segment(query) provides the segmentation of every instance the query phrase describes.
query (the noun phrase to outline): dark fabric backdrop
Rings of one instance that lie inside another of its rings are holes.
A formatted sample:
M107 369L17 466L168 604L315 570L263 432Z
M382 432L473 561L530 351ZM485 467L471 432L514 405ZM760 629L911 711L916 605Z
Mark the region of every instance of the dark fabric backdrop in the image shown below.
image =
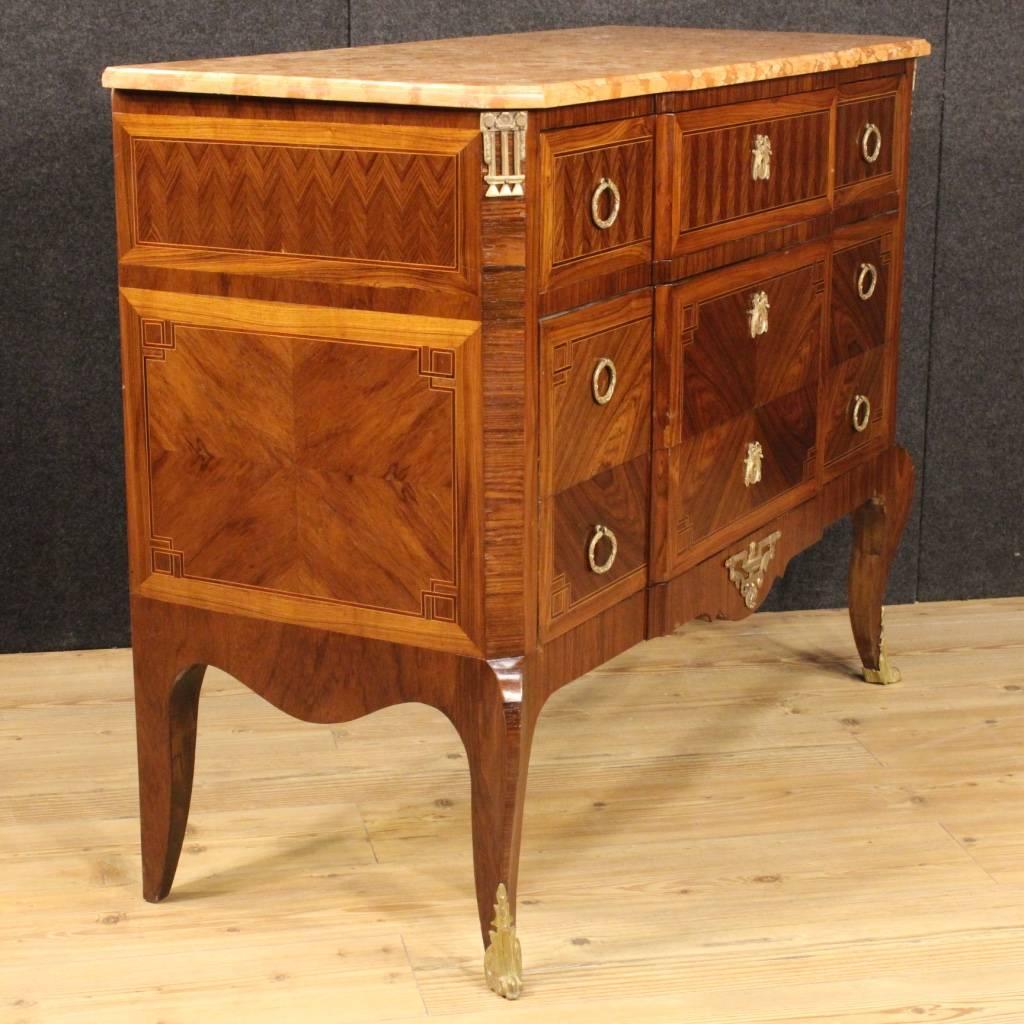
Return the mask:
M71 4L7 0L0 52L0 262L0 509L0 651L116 646L128 643L113 207L108 98L98 79L105 64L312 48L604 23L634 23L922 35L933 43L933 56L921 62L915 100L903 318L899 435L919 466L918 498L893 576L890 599L895 602L1024 594L1021 523L1024 500L1024 461L1019 456L1024 355L1021 328L1024 152L1018 27L1002 0L862 0L742 0L732 6L706 0L528 0L493 5L435 0L307 0L298 4L251 0L160 0L84 0ZM768 599L769 608L825 607L843 604L849 529L843 524L795 562Z

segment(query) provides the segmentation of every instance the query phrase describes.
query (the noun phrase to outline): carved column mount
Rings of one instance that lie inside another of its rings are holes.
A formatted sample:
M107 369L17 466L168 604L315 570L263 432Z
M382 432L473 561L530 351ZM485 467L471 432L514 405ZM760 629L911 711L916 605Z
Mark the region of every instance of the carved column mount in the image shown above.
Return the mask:
M488 111L481 114L480 125L483 138L483 155L486 168L484 179L488 186L486 197L520 196L524 195L527 115L526 111Z

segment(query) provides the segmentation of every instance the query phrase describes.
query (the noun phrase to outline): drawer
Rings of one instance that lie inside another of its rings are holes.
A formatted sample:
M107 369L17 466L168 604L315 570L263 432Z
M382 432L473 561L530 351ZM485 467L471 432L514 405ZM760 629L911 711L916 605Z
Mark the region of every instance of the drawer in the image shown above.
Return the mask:
M542 578L540 600L541 632L544 637L555 636L646 586L647 543L649 515L650 460L646 454L623 465L605 471L543 501Z
M683 569L696 554L697 544L724 528L749 520L750 516L770 507L773 515L802 499L815 484L816 385L810 385L690 438L670 450L655 452L655 490L665 504L655 509L654 526L658 556L654 565L658 578L668 578Z
M897 191L905 174L906 142L906 109L909 83L906 76L893 77L848 83L839 87L836 114L835 168L835 202L840 205L864 198Z
M881 347L872 349L842 363L831 370L826 382L822 429L824 440L824 461L827 475L848 467L848 461L874 452L886 439L890 422L889 395L890 349Z
M659 135L657 252L660 259L667 259L741 237L790 224L830 210L829 155L832 91L824 90L786 97L664 115L659 118Z
M895 221L890 219L880 223L856 225L845 237L836 237L832 261L829 363L834 365L884 343L891 336L890 325L894 311L890 309L890 298L893 294L891 278L893 267L892 257Z
M656 447L669 447L816 381L821 341L824 329L824 284L828 244L817 243L786 253L752 261L659 290L656 369Z
M542 494L552 494L649 451L651 434L651 342L653 299L649 289L541 322L541 423L540 458Z
M652 254L653 212L654 118L646 117L547 131L540 136L541 184L542 188L541 289L565 285L649 262Z

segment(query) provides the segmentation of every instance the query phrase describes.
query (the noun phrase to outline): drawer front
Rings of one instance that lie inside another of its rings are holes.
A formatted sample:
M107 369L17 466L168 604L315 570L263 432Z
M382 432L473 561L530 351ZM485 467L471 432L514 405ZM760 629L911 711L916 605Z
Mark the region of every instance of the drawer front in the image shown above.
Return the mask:
M649 262L652 252L653 214L654 119L649 117L548 131L540 136L542 202L542 289L556 287Z
M836 153L836 188L840 189L863 180L892 174L894 166L896 111L896 93L848 102L840 102L837 108Z
M658 126L664 137L658 168L658 195L667 198L663 211L659 205L658 258L669 258L753 233L789 224L829 209L829 147L831 91L819 91L796 96L662 116Z
M552 494L649 451L651 430L651 340L653 299L649 290L609 301L541 322L542 367L540 463L543 494Z
M874 348L840 364L830 371L825 388L825 406L823 412L824 459L826 475L831 475L847 467L849 461L874 452L888 437L890 416L889 389L890 360L888 348Z
M779 256L753 261L660 290L656 370L656 447L669 447L817 381L820 341L824 328L824 282L828 248L820 242Z
M662 478L658 491L664 494L664 515L654 517L661 551L656 568L660 579L671 577L693 559L697 545L720 530L739 523L773 502L773 508L783 507L803 494L802 484L813 489L815 476L816 386L810 385L701 433L670 450L656 453L655 479Z
M862 240L845 241L837 239L832 260L830 337L830 364L835 365L870 349L884 344L889 336L892 254L894 226L887 221L873 236ZM858 230L856 235L863 236L863 230Z
M543 504L542 581L540 600L541 631L544 638L557 635L646 586L650 459L646 455L604 472L545 500Z

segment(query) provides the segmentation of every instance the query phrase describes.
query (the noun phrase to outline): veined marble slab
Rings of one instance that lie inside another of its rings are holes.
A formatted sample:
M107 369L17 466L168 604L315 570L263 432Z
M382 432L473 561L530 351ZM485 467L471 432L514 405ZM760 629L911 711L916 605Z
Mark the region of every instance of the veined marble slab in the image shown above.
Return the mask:
M112 67L105 70L102 82L108 88L468 108L542 108L675 91L688 91L929 55L930 43L919 38L651 27L606 26L315 51Z

